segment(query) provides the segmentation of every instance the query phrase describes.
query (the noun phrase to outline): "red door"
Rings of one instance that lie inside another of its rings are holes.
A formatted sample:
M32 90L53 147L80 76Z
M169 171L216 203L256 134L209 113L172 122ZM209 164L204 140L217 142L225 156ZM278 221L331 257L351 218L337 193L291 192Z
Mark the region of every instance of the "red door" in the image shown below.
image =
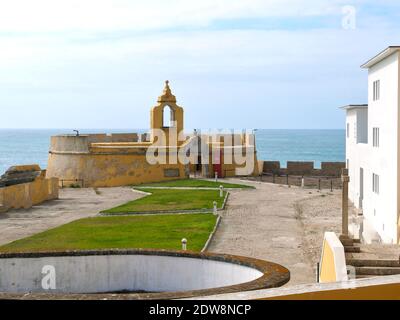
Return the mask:
M218 178L222 178L223 177L222 168L222 150L219 150L219 152L215 152L213 164L214 173L214 177L216 172L218 174Z

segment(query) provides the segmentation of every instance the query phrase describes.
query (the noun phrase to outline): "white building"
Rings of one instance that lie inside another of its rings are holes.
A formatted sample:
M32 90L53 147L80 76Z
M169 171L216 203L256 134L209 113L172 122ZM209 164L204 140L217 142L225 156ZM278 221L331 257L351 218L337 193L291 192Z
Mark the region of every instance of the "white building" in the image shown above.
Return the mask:
M400 86L400 47L388 47L388 48L364 64L362 68L368 69L368 105L351 105L343 107L346 112L346 159L350 177L349 190L349 198L363 215L363 221L361 225L361 234L365 242L380 241L386 243L399 243L400 183Z

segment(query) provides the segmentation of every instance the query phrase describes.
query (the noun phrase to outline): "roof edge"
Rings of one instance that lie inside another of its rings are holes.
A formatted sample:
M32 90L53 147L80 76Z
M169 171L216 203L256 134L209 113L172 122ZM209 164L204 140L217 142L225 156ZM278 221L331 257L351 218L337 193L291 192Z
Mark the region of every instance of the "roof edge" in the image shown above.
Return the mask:
M359 108L364 109L364 108L368 108L368 104L351 104L349 105L348 105L340 107L339 108L343 110L347 110Z
M369 68L373 66L389 56L394 53L398 51L400 51L400 46L390 46L385 49L363 64L362 63L361 68L365 68L363 69Z

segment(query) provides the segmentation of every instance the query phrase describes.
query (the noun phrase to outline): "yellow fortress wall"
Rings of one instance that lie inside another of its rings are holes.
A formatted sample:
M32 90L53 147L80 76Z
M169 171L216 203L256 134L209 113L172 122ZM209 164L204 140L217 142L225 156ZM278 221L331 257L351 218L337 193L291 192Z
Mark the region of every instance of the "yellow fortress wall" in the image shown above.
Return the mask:
M27 209L43 202L49 200L57 199L59 195L58 182L58 178L51 178L49 179L45 178L45 170L43 170L40 176L31 182L12 185L0 188L0 206L3 212L12 209L18 209L23 208ZM24 171L34 166L40 170L39 165L33 165L29 166L18 166L12 167Z
M188 178L190 173L196 170L202 170L202 177L213 177L218 167L220 177L229 176L235 176L235 169L244 166L238 163L215 165L211 154L210 161L206 164L202 163L198 165L183 164L179 161L174 162L170 161L159 163L150 163L146 155L156 144L161 154L167 154L171 151L175 153L185 150L188 145L200 138L195 135L184 135L184 109L176 104L176 98L172 93L167 80L162 94L157 101L157 105L152 108L150 114L150 132L149 137L133 133L129 134L93 134L59 135L51 138L47 172L47 177L55 177L59 179L61 186L78 185L85 187L108 187L138 184ZM242 147L239 152L246 152L250 149L245 138L241 136L239 140L239 145L231 146L220 146L223 149ZM254 161L254 168L247 175L257 175L259 171L255 147L251 151L251 156ZM207 153L211 152L212 144L210 144ZM211 137L206 136L207 144Z

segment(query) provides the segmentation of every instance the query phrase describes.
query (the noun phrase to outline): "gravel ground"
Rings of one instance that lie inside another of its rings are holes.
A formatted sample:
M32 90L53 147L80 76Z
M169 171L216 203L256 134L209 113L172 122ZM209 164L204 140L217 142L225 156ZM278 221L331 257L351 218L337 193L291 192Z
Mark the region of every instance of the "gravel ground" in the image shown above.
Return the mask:
M296 215L302 227L304 234L302 241L302 247L311 264L316 268L316 264L320 261L324 232L330 231L340 235L341 229L341 194L337 192L333 193L329 192L327 193L318 194L306 199L300 200L294 203L294 208L296 212Z
M245 181L257 188L250 190L232 191L228 201L227 209L222 213L222 220L208 251L247 256L267 260L281 264L289 269L291 273L291 281L286 285L295 285L315 282L315 274L316 264L319 260L322 245L323 233L327 231L337 231L341 224L340 215L340 190L328 191L321 191L291 187L276 184Z

